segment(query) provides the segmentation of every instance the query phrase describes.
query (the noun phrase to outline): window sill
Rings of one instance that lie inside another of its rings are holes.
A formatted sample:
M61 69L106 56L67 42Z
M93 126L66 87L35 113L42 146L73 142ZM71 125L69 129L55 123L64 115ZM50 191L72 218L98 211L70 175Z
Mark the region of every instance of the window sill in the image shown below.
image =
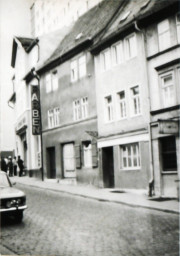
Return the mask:
M177 171L162 171L161 174L163 175L167 175L165 174L169 175L173 174L173 175L177 174Z
M138 168L130 168L124 169L120 169L120 171L125 171L123 172L130 171L140 171L141 169L141 167L136 167Z

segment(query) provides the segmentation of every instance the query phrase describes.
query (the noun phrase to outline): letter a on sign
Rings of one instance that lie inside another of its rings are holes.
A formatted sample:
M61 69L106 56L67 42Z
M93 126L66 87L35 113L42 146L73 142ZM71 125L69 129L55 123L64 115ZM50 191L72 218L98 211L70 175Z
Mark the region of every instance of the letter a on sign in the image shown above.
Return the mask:
M39 93L39 87L36 85L32 85L31 95L31 99L32 115L32 134L35 135L40 135L41 129L40 114L40 110Z

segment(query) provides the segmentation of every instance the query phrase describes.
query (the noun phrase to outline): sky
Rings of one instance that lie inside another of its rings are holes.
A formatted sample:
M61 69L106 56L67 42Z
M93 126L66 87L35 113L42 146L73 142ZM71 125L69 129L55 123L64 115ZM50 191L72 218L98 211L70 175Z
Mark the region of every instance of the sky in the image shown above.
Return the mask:
M0 151L4 151L13 150L15 146L14 132L14 128L13 109L9 107L7 103L13 92L12 79L14 72L11 66L11 61L12 47L13 37L16 36L30 37L30 8L32 4L32 0L0 0Z

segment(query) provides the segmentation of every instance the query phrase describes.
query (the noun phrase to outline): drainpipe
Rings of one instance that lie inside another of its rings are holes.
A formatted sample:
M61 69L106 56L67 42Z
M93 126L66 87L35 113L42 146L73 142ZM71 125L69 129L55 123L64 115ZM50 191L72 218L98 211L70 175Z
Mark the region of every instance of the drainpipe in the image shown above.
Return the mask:
M153 157L152 142L152 138L151 121L151 115L148 126L149 142L150 164L150 171L149 188L148 195L152 197L154 189L154 174ZM138 27L137 20L135 20L134 23L135 28L137 31L142 33L143 37L144 49L145 53L145 57L147 57L146 39L146 35L144 31ZM149 111L151 111L150 91L150 87L149 82L148 73L147 60L146 62L146 73L147 81L148 95L148 99Z
M44 169L43 154L43 147L42 132L42 122L41 107L41 100L40 85L40 78L34 68L33 69L32 67L31 72L34 78L36 78L38 81L39 93L40 109L39 108L40 114L40 132L41 148L41 165L42 165L41 169L42 181L44 181Z

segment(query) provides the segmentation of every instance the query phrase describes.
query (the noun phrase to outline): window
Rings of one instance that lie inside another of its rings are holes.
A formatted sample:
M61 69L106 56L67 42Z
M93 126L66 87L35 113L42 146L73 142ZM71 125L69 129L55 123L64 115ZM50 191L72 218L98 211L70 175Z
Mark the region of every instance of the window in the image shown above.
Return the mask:
M48 110L48 126L49 128L53 128L54 126L54 110L52 109L50 110Z
M112 46L112 61L113 65L115 65L119 64L123 62L123 46L122 42L121 42L117 44Z
M162 163L162 171L177 171L177 165L176 148L176 142L175 137L172 136L170 137L161 138L160 141L161 149Z
M117 94L118 96L118 109L119 117L121 118L125 118L126 116L126 104L125 95L125 91L122 91Z
M137 55L137 51L136 38L135 34L134 34L130 36L125 39L125 43L126 55L126 59L129 59L135 57Z
M49 93L50 92L52 88L51 87L51 74L47 74L46 77L46 92Z
M175 104L175 96L174 79L174 73L172 72L168 72L170 73L167 73L161 76L162 93L163 102L163 106L166 107L171 106Z
M88 99L87 97L83 97L85 98L78 99L73 102L73 111L74 121L76 121L87 118L88 116Z
M83 142L83 155L84 163L84 167L92 167L92 147L91 142L86 141L88 142Z
M54 91L58 89L58 79L57 72L56 71L52 73L52 90Z
M178 43L180 43L180 12L178 12L176 16L176 20L177 30L177 35Z
M106 97L105 98L105 105L106 117L105 115L106 122L112 121L113 119L113 110L112 97L110 96Z
M48 110L48 126L50 129L58 126L59 124L60 126L60 109L61 108L57 107L56 108Z
M88 116L88 99L89 98L85 97L81 99L81 105L82 119L89 117Z
M140 97L139 86L136 86L132 88L131 89L132 105L132 113L133 115L137 115L141 113L140 101Z
M140 166L140 158L139 149L139 145L138 143L134 143L132 144L124 145L120 146L121 155L122 169L139 168Z
M73 82L77 80L78 76L77 61L76 60L72 62L71 63L71 81Z
M74 117L74 121L80 120L81 119L80 112L80 100L75 100L73 103L73 109Z
M84 55L82 56L78 59L71 62L71 82L73 82L77 81L78 78L82 78L82 77L86 76L87 72L86 67L86 56Z
M48 93L52 91L54 91L58 89L58 80L57 71L53 71L55 72L46 75L46 92Z
M54 108L54 125L55 127L59 125L60 125L60 108L58 107L56 108Z
M79 58L79 78L81 78L85 76L86 76L86 58L87 57L83 56Z
M170 46L170 33L169 22L167 19L163 21L158 24L158 32L159 46L159 50L162 51L166 49Z
M111 65L111 57L110 50L109 49L101 53L101 60L102 70L104 71L110 69Z

